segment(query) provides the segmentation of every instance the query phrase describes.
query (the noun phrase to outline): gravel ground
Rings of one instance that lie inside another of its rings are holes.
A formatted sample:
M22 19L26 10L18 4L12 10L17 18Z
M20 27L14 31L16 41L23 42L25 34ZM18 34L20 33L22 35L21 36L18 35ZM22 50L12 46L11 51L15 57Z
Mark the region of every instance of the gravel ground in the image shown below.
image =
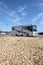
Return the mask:
M43 65L43 38L39 38L29 37L16 37L5 35L6 36L0 35L0 65Z

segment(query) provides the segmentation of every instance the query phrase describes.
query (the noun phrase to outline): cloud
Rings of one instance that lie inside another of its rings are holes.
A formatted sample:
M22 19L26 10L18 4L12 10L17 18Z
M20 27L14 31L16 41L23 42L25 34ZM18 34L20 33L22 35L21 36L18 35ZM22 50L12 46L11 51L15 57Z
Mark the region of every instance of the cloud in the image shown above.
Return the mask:
M24 16L28 14L26 12L22 12L21 15Z
M35 0L35 2L43 2L43 0Z
M10 16L14 16L15 15L15 11L13 11L9 13Z
M39 2L41 3L37 3L37 7L38 6L42 8L43 6L43 2Z
M34 17L32 21L34 23L40 23L38 24L43 25L43 12L42 13L38 13L40 14L36 15L35 19Z
M11 10L7 7L8 6L4 4L3 1L0 1L0 13L4 13L8 14L10 11Z
M8 10L10 9L2 2L4 1L0 1L0 7L3 7Z
M16 14L18 13L15 11L10 10L2 1L0 1L0 5L1 13L0 11L1 14L5 13L6 15L3 16L5 17L1 16L1 17L6 20L8 21L19 25L19 24L23 24L17 21L19 21L23 18ZM1 8L2 8L2 9L1 10ZM6 18L6 16L7 16L7 17Z
M21 6L18 7L18 12L23 12L26 8L24 5L23 7Z
M43 8L43 0L34 0L34 3L33 1L32 6L36 6L42 8Z
M21 25L23 23L19 22L21 19L20 17L13 19L15 18L11 18L7 16L1 18L4 18L2 19L8 22L13 23L15 25ZM4 23L4 22L3 21L3 23Z
M40 24L43 25L43 20L42 18Z
M26 6L19 6L17 12L18 10L18 13L22 16L23 16L27 15L26 8Z
M43 6L43 3L39 3L39 6Z
M36 15L35 19L34 17L32 21L35 22L38 20L43 18L43 12L42 13L38 13L40 14Z
M11 22L19 25L20 24L22 23L18 22L18 21L22 20L22 17L18 16L15 11L10 11L12 12L8 13L9 16L4 19L6 19Z

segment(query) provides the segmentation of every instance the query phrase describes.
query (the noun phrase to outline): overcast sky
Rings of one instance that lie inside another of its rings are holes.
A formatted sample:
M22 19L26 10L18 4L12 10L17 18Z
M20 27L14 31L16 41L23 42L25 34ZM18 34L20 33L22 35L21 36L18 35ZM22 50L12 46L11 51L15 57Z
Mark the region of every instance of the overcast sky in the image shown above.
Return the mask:
M0 0L0 30L7 30L7 31L11 30L11 27L17 25L15 26L19 25L30 24L36 24L38 29L38 31L43 31L43 0Z

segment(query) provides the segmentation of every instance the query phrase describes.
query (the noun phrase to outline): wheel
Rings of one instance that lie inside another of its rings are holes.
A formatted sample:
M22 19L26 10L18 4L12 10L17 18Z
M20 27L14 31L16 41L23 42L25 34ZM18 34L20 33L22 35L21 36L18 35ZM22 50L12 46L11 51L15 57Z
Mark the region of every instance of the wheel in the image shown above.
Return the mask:
M23 36L23 34L20 35Z
M17 36L17 34L14 35Z
M26 34L26 36L29 36L29 34Z

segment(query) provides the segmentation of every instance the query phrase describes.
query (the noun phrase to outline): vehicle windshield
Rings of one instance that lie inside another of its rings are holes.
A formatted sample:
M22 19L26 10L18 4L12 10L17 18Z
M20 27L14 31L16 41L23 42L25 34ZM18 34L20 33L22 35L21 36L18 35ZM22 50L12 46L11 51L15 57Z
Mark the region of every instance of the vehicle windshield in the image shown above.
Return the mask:
M35 25L33 25L33 31L37 31L37 26Z
M37 31L37 26L35 25L31 25L33 26L27 26L23 28L27 28L25 29L32 31Z

